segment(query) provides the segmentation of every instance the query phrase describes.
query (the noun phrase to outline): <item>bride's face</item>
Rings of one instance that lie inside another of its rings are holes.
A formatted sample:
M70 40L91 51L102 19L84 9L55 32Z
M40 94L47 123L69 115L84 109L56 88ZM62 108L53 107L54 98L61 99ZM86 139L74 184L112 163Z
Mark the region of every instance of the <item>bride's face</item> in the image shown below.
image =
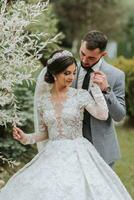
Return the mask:
M76 65L74 64L72 64L66 68L66 70L61 73L56 75L55 78L56 76L56 84L57 84L61 87L67 87L71 86L73 81L74 81L76 73Z

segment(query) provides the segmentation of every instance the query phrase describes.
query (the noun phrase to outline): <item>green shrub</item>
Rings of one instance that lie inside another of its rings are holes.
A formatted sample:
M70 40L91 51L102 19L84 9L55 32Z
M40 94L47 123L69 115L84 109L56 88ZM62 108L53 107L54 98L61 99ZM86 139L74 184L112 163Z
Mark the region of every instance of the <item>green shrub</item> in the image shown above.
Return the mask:
M32 145L33 146L29 145L23 145L17 141L12 138L13 137L9 136L9 134L7 138L0 138L0 155L2 155L5 159L9 159L15 161L27 162L27 161L37 153L36 147ZM0 158L0 167L3 164L7 164L6 162L4 163Z
M57 26L57 18L53 17L49 18L53 12L52 8L48 9L48 2L39 2L35 4L28 4L24 1L17 1L7 5L7 1L2 0L2 4L0 7L0 39L1 43L0 50L0 104L0 125L5 126L9 123L13 125L21 125L20 120L21 120L18 109L17 104L18 99L15 95L15 87L20 86L25 80L28 84L33 81L33 73L40 68L40 64L39 60L43 59L43 55L51 49L58 46L56 44L58 41L59 37ZM40 16L42 20L39 23Z
M131 121L134 122L134 58L130 59L127 59L123 57L120 57L118 58L112 62L112 64L125 72L126 78L126 98L127 114L128 116Z

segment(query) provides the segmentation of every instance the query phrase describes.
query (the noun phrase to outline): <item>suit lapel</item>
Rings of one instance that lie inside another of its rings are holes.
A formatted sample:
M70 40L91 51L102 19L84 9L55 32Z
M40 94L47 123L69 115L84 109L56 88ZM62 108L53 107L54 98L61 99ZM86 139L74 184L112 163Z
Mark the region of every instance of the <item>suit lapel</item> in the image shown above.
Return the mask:
M77 88L80 89L82 88L83 81L85 76L86 72L81 66L80 68L77 81Z

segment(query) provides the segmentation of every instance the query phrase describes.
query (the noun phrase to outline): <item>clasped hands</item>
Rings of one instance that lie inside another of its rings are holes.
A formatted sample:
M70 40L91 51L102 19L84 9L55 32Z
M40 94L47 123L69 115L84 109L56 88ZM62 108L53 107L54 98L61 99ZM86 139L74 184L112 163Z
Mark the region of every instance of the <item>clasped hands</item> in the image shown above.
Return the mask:
M93 74L92 79L93 83L96 83L100 88L102 92L105 92L109 86L106 75L104 75L106 74L101 71L94 71Z

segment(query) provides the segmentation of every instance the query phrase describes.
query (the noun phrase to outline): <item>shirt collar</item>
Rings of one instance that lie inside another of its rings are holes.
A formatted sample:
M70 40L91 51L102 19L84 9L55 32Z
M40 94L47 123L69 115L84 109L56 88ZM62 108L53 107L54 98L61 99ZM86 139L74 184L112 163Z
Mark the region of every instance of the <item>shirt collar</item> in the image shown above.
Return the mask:
M98 61L100 62L95 63L97 64L92 67L92 68L94 71L98 71L99 70L103 60L103 58L102 58Z
M95 71L101 70L100 69L100 67L103 61L103 58L102 58L91 68ZM80 67L84 70L82 71L87 71L82 67Z

